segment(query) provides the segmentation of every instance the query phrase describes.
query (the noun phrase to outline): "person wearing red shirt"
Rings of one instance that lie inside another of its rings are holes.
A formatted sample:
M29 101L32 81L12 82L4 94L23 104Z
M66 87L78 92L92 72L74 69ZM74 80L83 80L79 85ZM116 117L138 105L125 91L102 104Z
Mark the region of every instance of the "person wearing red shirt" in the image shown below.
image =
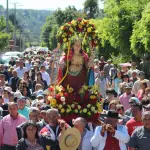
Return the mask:
M142 105L140 102L135 104L131 107L133 107L132 112L133 118L132 118L126 123L126 127L127 125L129 135L131 136L133 131L138 127L143 126L142 117Z

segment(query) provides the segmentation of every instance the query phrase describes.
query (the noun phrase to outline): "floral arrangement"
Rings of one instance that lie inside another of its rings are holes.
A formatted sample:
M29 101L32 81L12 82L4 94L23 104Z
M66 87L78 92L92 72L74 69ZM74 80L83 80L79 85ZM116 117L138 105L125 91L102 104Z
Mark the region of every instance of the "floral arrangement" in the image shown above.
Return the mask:
M68 42L75 34L77 34L83 37L86 42L87 43L91 42L93 46L93 47L97 45L98 33L96 30L95 25L91 23L90 22L89 20L85 20L81 18L76 19L78 20L72 20L71 22L65 23L62 27L61 25L59 32L58 30L57 37L58 41L60 44Z
M50 106L58 109L61 115L64 120L69 121L71 118L75 118L81 116L91 121L92 120L97 120L98 116L99 118L99 113L102 112L102 108L103 100L101 95L100 95L96 86L89 87L84 85L79 91L79 93L75 93L73 89L74 88L69 87L69 84L65 90L62 86L51 86L49 89L48 104L52 105Z

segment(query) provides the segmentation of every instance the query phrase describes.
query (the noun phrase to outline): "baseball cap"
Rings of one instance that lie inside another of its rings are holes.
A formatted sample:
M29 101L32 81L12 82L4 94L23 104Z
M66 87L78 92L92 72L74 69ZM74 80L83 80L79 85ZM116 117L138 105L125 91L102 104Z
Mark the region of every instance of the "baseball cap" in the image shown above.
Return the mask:
M131 97L129 100L129 104L135 104L140 102L138 98L134 97Z
M17 100L22 100L26 101L26 97L22 96L20 96L20 98L19 96Z
M132 85L130 83L126 83L124 87L124 88L128 89L132 89Z
M40 97L44 97L44 91L43 90L39 90L37 93L37 98Z

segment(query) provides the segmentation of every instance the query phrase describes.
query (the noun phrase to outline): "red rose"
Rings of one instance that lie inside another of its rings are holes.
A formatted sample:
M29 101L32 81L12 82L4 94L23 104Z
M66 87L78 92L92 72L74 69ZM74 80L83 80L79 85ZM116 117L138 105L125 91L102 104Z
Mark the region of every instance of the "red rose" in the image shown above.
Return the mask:
M61 96L57 94L56 97L57 100L60 100Z
M79 18L76 20L81 21L82 21L82 18Z
M92 27L94 27L94 24L92 24Z
M64 97L68 97L68 93L64 93Z
M71 24L71 22L68 22L68 24Z
M54 90L53 86L52 88L51 86L49 89L50 92L53 92Z

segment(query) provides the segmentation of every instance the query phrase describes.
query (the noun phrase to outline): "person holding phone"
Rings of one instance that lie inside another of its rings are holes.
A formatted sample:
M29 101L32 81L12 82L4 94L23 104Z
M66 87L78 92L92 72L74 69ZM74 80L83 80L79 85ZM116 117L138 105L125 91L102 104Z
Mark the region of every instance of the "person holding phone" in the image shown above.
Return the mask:
M118 123L118 119L121 119L116 111L112 110L110 110L106 113L108 114L100 114L105 116L105 122L100 126L96 127L95 133L91 139L91 143L94 148L97 148L97 150L108 150L112 149L117 150L127 150L126 145L126 143L128 143L130 139L130 137L128 133L127 128L123 125L119 125Z

